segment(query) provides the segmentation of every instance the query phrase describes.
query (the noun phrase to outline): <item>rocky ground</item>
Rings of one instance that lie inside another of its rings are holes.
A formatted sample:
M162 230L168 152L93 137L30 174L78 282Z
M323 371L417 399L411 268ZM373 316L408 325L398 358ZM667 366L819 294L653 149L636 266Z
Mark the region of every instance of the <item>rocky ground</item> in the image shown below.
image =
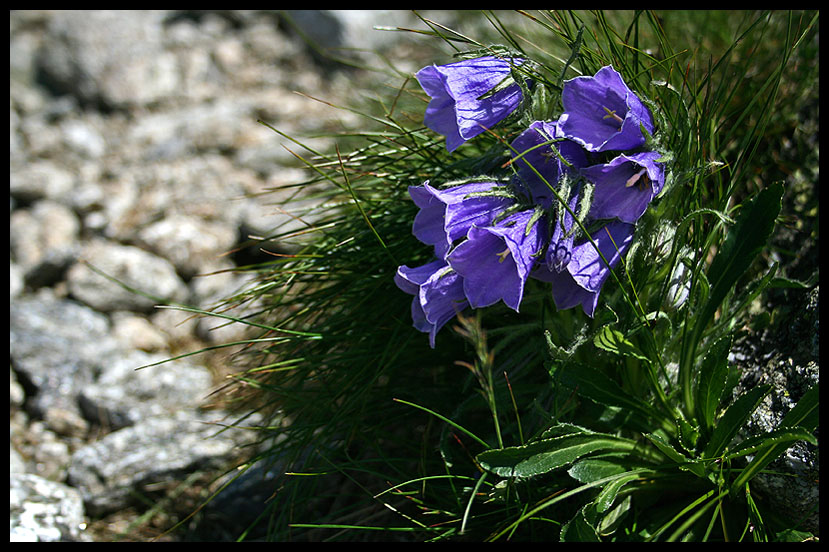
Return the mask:
M178 310L157 308L160 299L206 308L245 284L245 275L227 270L250 260L247 236L289 231L297 220L279 206L289 193L272 190L304 179L293 155L282 144L298 148L260 123L260 119L314 147L326 147L328 139L308 136L359 124L353 115L307 97L348 104L363 89L358 83L378 76L323 61L302 37L330 47L398 49L399 59L415 59L398 34L370 30L373 24L396 25L412 22L409 12L339 12L308 10L287 13L266 11L181 12L177 11L10 11L10 540L19 541L142 539L155 537L210 494L209 482L238 459L252 435L241 429L217 433L231 419L213 393L227 373L227 353L196 355L138 370L176 355L235 340L240 330ZM208 514L210 529L199 534L206 539L234 538L240 520L227 520L224 529ZM102 272L145 294L122 287ZM399 62L404 72L418 69Z

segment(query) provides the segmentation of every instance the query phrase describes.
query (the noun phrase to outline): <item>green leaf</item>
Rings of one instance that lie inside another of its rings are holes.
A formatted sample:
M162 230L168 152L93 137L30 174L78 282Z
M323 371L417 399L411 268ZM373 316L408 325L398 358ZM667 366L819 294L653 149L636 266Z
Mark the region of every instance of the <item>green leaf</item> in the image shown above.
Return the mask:
M812 533L793 529L786 529L776 534L775 542L800 542L815 541L816 539Z
M797 427L793 428L782 427L764 434L750 438L742 442L737 446L726 456L725 460L732 460L746 455L753 454L762 449L778 445L783 445L787 448L798 441L806 441L814 445L818 444L817 440L811 432L806 429Z
M597 530L600 536L608 536L613 534L618 528L630 510L632 502L631 495L628 495L611 510L604 515L597 526Z
M809 284L801 281L784 277L774 277L769 284L769 287L774 288L782 288L804 290L811 288Z
M780 424L780 427L799 427L812 431L819 426L819 383L816 383L813 387L809 389L793 408L786 414Z
M680 445L687 451L690 452L695 451L699 437L699 430L697 426L693 425L680 416L676 418L675 423L679 431L678 436Z
M633 481L639 480L643 475L638 472L632 472L621 475L607 484L602 488L594 502L596 509L599 513L604 513L612 506L619 492L624 486Z
M701 427L707 432L711 430L715 422L716 412L721 401L728 374L728 356L732 343L732 336L729 335L719 340L711 347L701 363L697 389L697 417Z
M620 490L629 483L641 479L644 473L640 470L634 470L620 473L606 481L603 487L601 487L596 499L582 507L576 515L562 527L561 538L562 542L599 542L602 536L610 535L617 529L619 524L630 508L631 502L629 495L619 505L611 509Z
M688 471L701 478L705 478L706 474L704 466L692 461L668 443L662 436L652 433L643 435L653 443L656 448L666 456L670 460L678 465L680 469Z
M690 333L684 340L680 369L680 375L685 395L686 406L692 412L696 412L695 403L696 397L692 394L690 383L693 375L696 353L704 331L727 295L731 292L738 281L749 268L757 255L766 244L773 230L776 218L780 211L783 186L779 183L774 183L743 205L733 227L729 231L724 242L718 251L706 275L710 290Z
M740 428L747 422L751 415L760 403L771 390L771 385L762 385L747 391L729 406L717 423L708 444L704 450L703 457L708 458L714 458L720 456L736 435Z
M588 504L578 511L573 518L562 526L560 537L560 542L601 542L598 532L594 526L594 524L587 520L587 516L591 514L591 505Z
M569 465L580 458L589 454L609 451L632 452L638 444L634 441L599 433L584 433L567 435L550 439L546 439L525 445L485 451L477 455L476 459L483 469L502 477L532 478Z
M783 186L778 181L762 191L743 206L734 226L728 234L722 246L713 261L707 275L712 288L706 309L712 315L731 288L744 273L766 243L774 228L775 220L780 211Z
M611 379L601 372L585 365L572 365L560 371L560 381L565 385L574 389L580 395L603 405L619 407L631 410L643 417L662 417L660 413L648 403L630 395Z
M570 423L565 422L559 423L545 430L542 434L542 439L547 439L569 435L578 434L591 434L595 432L582 426Z
M582 483L590 483L602 479L627 472L629 469L629 465L625 465L620 458L609 459L605 457L598 457L594 458L587 458L577 461L573 465L568 471L568 475Z
M622 356L630 356L648 362L651 360L645 355L619 331L612 328L608 325L603 327L594 338L594 344L601 349Z

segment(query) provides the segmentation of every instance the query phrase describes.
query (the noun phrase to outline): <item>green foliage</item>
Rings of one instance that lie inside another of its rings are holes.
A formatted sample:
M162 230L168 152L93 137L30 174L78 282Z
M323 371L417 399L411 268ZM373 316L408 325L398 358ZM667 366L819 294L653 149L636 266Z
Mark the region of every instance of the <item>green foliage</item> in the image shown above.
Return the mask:
M792 285L768 258L768 246L780 216L785 187L771 170L768 151L794 107L786 100L802 93L786 79L817 31L818 12L584 12L482 13L492 35L479 40L424 17L420 34L452 52L489 51L496 42L533 60L539 67L531 105L513 121L447 155L440 138L421 126L426 98L407 75L392 99L363 111L370 130L357 135L363 141L350 153L296 152L312 176L302 187L328 183L305 233L268 239L298 239L297 251L245 269L258 275L257 283L235 300L252 303L251 316L239 320L257 331L235 377L239 386L256 392L244 395L243 408L260 410L267 422L262 430L263 451L249 462L277 466L285 474L257 524L271 539L420 539L610 541L693 540L803 540L810 537L788 520L778 525L749 484L794 442L817 444L819 397L817 386L808 391L774 431L749 438L741 432L772 388L760 384L733 398L738 375L728 360L736 336L748 326L751 305L774 285ZM594 320L574 310L556 312L546 287L529 285L520 315L498 305L479 311L440 336L435 350L410 324L409 299L391 281L397 265L427 262L431 252L410 235L415 209L407 194L407 186L499 174L509 158L504 146L528 120L554 117L561 109L557 96L565 79L593 72L611 63L657 114L659 131L651 138L670 168L666 189L638 224L634 247L606 287Z

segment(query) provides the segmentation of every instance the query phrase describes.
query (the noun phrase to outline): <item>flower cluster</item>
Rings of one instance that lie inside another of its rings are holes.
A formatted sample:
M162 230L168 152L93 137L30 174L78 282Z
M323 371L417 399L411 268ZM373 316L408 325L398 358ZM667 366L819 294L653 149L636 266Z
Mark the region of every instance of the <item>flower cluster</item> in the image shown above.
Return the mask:
M561 96L563 112L556 121L535 121L510 143L511 173L503 179L484 178L439 186L426 182L408 190L419 211L413 223L413 235L434 249L435 260L418 267L400 266L394 279L400 289L414 296L411 312L415 328L429 334L431 347L440 328L466 307L481 308L501 302L518 312L529 277L550 283L556 308L568 309L579 305L592 318L602 286L631 245L636 222L663 187L666 173L659 153L647 149L648 137L654 133L655 122L647 106L632 92L615 69L608 65L591 77L577 77L565 82ZM511 68L524 64L524 60L483 57L442 66L428 66L417 73L418 80L431 99L425 114L425 125L445 137L448 152L506 118L522 102L522 87L512 80Z

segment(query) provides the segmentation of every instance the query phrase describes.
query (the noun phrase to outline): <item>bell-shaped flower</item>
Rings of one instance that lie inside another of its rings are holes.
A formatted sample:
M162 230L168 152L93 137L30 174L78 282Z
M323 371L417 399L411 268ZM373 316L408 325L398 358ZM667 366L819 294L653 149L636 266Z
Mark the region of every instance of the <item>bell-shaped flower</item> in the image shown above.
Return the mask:
M415 75L423 89L431 98L425 113L424 122L427 127L446 137L446 149L451 152L468 140L495 126L517 108L523 97L519 84L514 83L498 88L511 74L511 67L523 63L521 59L508 60L492 56L485 56L440 66L432 65L419 70Z
M545 257L546 265L557 272L561 272L566 268L573 256L573 249L577 230L574 215L577 209L580 197L577 190L568 201L569 210L561 206L556 210L558 214L553 224L552 234Z
M578 143L565 139L555 139L558 133L557 122L535 121L511 143L513 162L519 184L530 197L531 201L547 208L551 206L555 196L550 188L556 188L561 175L570 172L575 172L587 165L587 158L584 150ZM548 144L552 140L556 141Z
M560 271L549 264L549 253L547 264L541 264L531 276L552 284L552 295L557 308L563 310L580 305L587 316L593 317L601 289L613 269L628 250L632 241L634 225L617 221L613 221L591 234L596 246L587 239L581 240L572 247L570 259L564 268Z
M484 226L489 225L512 201L506 186L493 182L476 182L459 185L444 189L435 188L427 181L421 186L410 186L409 192L414 202L420 209L415 218L412 230L414 235L423 243L434 246L437 258L443 258L456 240L466 235L472 225Z
M645 152L636 154L620 155L605 164L591 166L582 171L583 176L595 184L595 188L589 216L595 219L617 218L623 222L634 223L641 217L650 203L662 190L665 180L664 164L657 162L661 155L656 152Z
M414 327L422 332L428 333L430 345L434 349L436 334L445 324L468 306L464 293L462 278L443 260L436 260L421 266L413 268L404 265L399 267L394 279L397 286L403 291L414 296L411 306L411 313Z
M517 312L522 301L525 283L543 248L547 225L535 209L515 212L490 226L472 226L467 235L467 239L455 247L447 257L448 262L463 278L464 293L473 308L485 307L496 303L500 300Z
M581 76L565 81L561 95L564 112L559 119L560 136L569 138L581 144L586 149L593 152L614 151L626 151L640 147L645 144L646 139L641 130L640 124L652 135L654 128L653 116L641 100L626 84L619 73L611 65L600 69L593 77Z

